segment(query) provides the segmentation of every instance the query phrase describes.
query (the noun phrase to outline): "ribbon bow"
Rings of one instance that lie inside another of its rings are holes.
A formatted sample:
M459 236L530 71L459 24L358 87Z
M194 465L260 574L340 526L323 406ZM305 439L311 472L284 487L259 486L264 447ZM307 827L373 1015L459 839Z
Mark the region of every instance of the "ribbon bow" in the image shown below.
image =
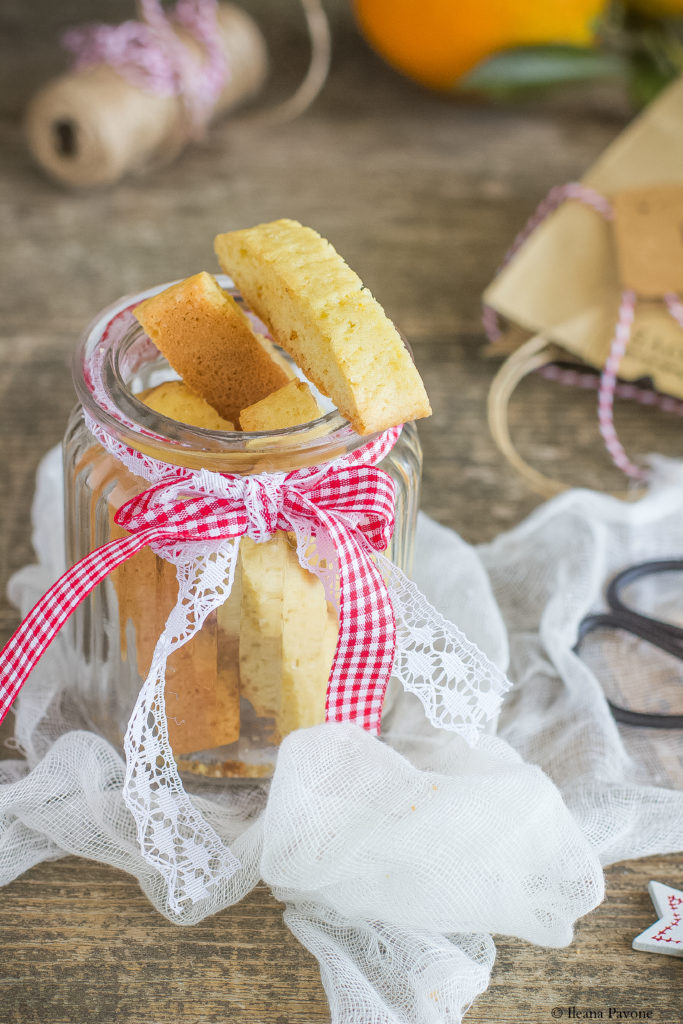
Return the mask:
M395 443L401 428L394 428L350 457L326 467L248 478L205 471L169 476L123 504L114 518L130 535L110 541L75 564L40 599L0 653L0 718L1 722L28 675L69 616L98 583L147 544L161 555L177 547L249 536L257 542L265 542L275 531L294 531L302 558L311 537L320 538L323 553L331 542L338 573L339 636L328 687L326 719L337 721L355 721L370 731L379 732L382 702L395 655L395 619L386 584L371 555L387 547L394 529L394 483L389 475L371 465L357 464L364 454L379 460ZM326 573L311 560L309 566L326 584Z

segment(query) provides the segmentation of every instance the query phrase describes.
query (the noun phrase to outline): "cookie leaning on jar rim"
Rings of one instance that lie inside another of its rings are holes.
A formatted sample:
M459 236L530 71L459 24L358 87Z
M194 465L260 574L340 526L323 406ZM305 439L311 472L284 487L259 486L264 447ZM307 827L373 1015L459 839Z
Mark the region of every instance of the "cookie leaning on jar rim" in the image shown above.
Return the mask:
M338 410L361 436L430 415L431 411L423 384L401 336L373 297L326 239L293 220L282 220L216 236L215 246L221 267L232 279L249 309L266 325L269 337L259 334L236 300L204 271L142 301L133 311L139 323L179 378L141 391L135 396L156 412L180 422L214 431L269 432L315 421L325 414L308 383L297 376L296 367ZM175 656L167 689L169 736L180 765L203 774L248 776L263 774L236 756L216 770L203 760L182 760L203 751L221 749L230 753L253 721L265 722L268 741L274 746L292 730L323 722L327 686L339 632L336 613L319 579L299 564L293 538L278 532L264 543L241 540L238 572L230 598L217 612L217 636L222 639L223 655L202 654L201 633ZM162 622L177 593L175 569L146 549L111 575L118 601L122 648L133 627L139 675L144 679ZM125 494L114 492L109 501L112 535L121 532L112 519Z

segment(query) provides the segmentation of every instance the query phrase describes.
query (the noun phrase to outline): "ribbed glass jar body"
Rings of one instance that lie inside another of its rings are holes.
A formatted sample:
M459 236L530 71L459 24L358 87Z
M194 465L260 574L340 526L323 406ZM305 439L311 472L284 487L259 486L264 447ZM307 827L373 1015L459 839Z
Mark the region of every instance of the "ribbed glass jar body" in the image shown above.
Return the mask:
M292 729L316 724L324 718L325 693L338 633L337 618L318 579L299 565L292 536L279 532L264 544L242 539L235 583L228 599L209 616L195 636L168 659L165 694L170 741L182 771L207 777L252 779L271 775L279 741ZM113 520L121 504L150 486L146 479L135 475L99 444L85 423L84 414L128 446L172 465L238 475L291 470L326 463L365 444L333 408L314 423L265 433L213 432L179 423L150 410L134 395L176 375L133 321L108 348L102 371L107 401L93 394L89 363L115 319L150 292L117 303L98 318L84 335L74 363L74 381L80 400L69 421L64 441L66 549L69 565L124 532ZM69 622L79 700L92 726L120 748L131 711L150 665L157 639L177 598L176 568L145 547L111 574L80 606ZM396 525L388 556L408 574L411 568L421 472L421 450L415 425L408 424L381 466L396 483Z

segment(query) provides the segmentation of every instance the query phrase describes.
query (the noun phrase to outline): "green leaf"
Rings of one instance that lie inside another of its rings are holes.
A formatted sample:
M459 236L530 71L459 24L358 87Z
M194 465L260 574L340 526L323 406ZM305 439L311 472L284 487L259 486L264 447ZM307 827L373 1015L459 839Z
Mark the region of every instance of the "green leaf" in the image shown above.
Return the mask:
M529 91L537 91L556 85L602 79L626 78L627 74L627 62L622 55L603 50L563 45L547 45L541 46L521 47L501 52L481 63L456 83L455 88L460 91L481 93L494 98L505 98Z
M663 68L645 53L634 55L631 62L629 81L629 91L632 102L638 108L643 108L676 76L676 72L673 68L669 70Z

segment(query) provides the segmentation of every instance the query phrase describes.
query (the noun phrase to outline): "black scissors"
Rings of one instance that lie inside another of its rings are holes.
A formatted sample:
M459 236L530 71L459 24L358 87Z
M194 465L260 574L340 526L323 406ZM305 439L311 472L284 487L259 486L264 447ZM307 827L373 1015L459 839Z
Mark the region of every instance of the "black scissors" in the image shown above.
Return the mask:
M613 578L607 587L606 599L610 612L587 615L579 625L577 641L574 649L577 654L584 637L594 630L602 628L618 628L638 637L683 661L683 627L641 614L628 607L621 598L622 589L639 579L660 573L683 570L683 560L671 560L645 562L629 567ZM608 700L608 704L615 719L623 724L655 728L678 729L683 728L683 714L653 714L635 711L620 707Z

